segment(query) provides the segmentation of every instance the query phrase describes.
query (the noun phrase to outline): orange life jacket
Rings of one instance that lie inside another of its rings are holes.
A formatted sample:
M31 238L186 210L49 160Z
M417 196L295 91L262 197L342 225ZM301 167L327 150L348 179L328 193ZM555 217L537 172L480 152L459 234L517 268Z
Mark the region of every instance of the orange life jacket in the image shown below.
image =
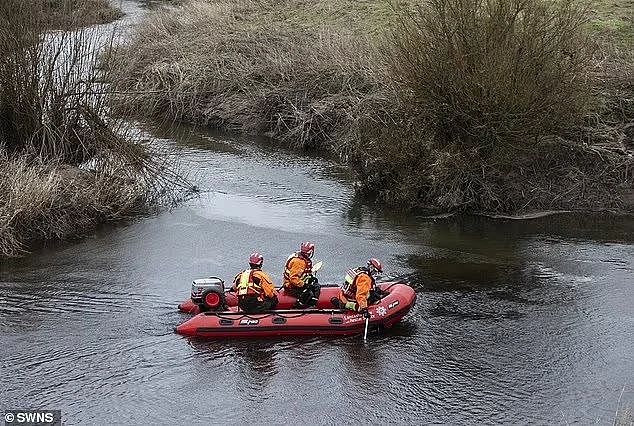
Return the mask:
M264 291L260 283L260 278L253 275L256 270L251 269L247 269L240 274L237 281L236 290L238 297L249 296L257 296L261 301L264 295Z
M374 277L370 274L368 269L364 267L360 267L348 270L345 277L345 281L343 285L341 290L344 297L350 300L355 300L357 291L357 282L359 277L364 274L370 277L371 281L371 290L375 289L375 281Z
M300 275L300 280L303 281L309 276L312 275L312 263L311 259L301 255L300 253L294 253L288 257L286 262L284 271L283 276L284 286L286 287L290 285L291 275L293 272L290 268L290 264L293 259L297 258L302 259L305 263L304 269Z

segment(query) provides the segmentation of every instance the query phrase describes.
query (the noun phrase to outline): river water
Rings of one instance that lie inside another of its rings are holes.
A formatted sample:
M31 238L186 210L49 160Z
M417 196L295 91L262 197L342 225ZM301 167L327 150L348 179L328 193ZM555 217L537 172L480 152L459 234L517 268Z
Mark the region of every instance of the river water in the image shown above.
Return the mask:
M434 219L378 213L354 198L351 180L345 169L326 159L300 155L253 140L210 133L190 127L171 129L145 125L144 130L176 149L202 194L167 212L115 226L104 227L83 240L50 245L19 261L3 261L0 273L0 409L29 408L62 409L65 424L298 423L321 424L356 423L462 424L589 423L612 424L618 407L621 413L634 404L634 220L630 217L559 215L527 221L500 220L472 217ZM383 260L386 279L406 279L418 292L417 304L400 326L362 342L360 337L210 342L189 340L173 333L173 328L188 317L176 311L176 305L188 296L191 279L215 275L228 279L245 267L249 253L256 249L265 255L265 267L279 284L285 258L304 240L316 241L316 259L324 261L321 282L340 282L346 269L363 263L370 255Z

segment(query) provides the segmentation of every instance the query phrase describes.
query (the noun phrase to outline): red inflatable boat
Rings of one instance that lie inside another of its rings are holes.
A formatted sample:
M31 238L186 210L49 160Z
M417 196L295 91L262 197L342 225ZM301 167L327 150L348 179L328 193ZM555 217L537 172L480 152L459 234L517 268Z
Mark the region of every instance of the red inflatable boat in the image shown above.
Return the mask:
M291 309L297 299L284 294L282 290L278 296L279 302L277 310L259 314L247 314L238 310L235 295L229 292L225 296L229 310L215 311L211 310L201 313L197 305L191 301L184 302L178 307L181 311L198 314L176 328L177 333L187 336L210 339L243 338L260 338L280 336L349 335L364 333L365 321L363 316L355 312L337 309L333 309L330 299L339 294L339 287L322 287L317 307L309 309ZM413 289L404 283L388 282L379 285L384 294L378 302L369 306L370 319L369 324L371 328L383 327L388 328L400 321L409 312L416 300L416 295ZM207 301L216 303L215 299Z

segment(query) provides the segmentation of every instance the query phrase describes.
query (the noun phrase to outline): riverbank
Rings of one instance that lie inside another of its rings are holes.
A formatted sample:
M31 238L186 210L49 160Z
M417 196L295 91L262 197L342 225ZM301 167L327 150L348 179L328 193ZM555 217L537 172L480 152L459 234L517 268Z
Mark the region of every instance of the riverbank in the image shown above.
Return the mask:
M153 209L174 199L173 189L184 186L184 180L174 173L172 163L151 145L131 136L124 121L110 118L105 102L107 87L101 83L107 76L97 65L103 47L98 29L77 27L79 16L86 18L94 13L76 9L72 25L67 21L52 20L49 10L36 1L6 0L0 6L0 257L15 257L25 254L33 242L82 236L102 223L124 219ZM44 29L60 25L65 28L46 35ZM81 4L75 1L64 3L62 10ZM86 7L95 6L94 2L80 3ZM80 22L95 22L91 19Z
M455 16L444 16L446 26L465 37L445 39L434 25L441 16L427 2L420 11L409 2L326 0L308 3L297 0L275 2L191 0L181 8L154 12L137 30L127 49L119 52L114 80L120 92L131 93L119 99L120 112L170 118L239 132L269 136L282 143L303 149L334 153L356 171L359 181L358 192L389 208L514 214L545 210L598 210L633 211L634 162L628 142L632 139L634 91L632 85L631 22L626 3L597 3L594 10L582 10L573 2L563 2L560 8L542 0L527 6L513 0L497 0L487 9L481 2L462 3ZM517 21L506 15L511 6L523 8ZM495 31L506 27L495 20L511 19L510 31ZM540 46L531 40L556 40ZM440 46L425 51L419 46ZM480 15L480 20L460 18Z

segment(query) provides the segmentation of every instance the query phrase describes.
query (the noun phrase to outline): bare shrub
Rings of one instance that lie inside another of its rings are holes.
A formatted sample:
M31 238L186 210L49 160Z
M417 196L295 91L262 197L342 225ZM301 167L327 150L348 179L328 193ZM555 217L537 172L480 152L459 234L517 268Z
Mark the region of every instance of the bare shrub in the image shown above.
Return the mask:
M48 21L47 9L42 7L40 2L8 0L0 5L0 15L4 23L0 28L0 44L3 49L0 61L0 144L9 156L29 151L32 155L53 158L64 163L79 164L109 145L121 143L115 132L118 123L106 121L104 99L101 93L105 88L100 82L104 77L95 69L100 51L108 41L92 29L69 30L50 33L43 32Z
M383 51L386 58L388 79L399 96L399 106L385 129L370 128L359 142L356 168L361 176L361 190L391 205L419 208L484 212L520 212L547 209L632 209L626 197L634 182L633 159L620 144L621 131L607 115L620 111L614 104L601 105L604 100L620 102L623 119L627 123L627 97L598 96L592 57L584 30L586 21L584 8L573 1L558 2L513 0L427 0L413 13L401 13L399 26ZM606 80L616 77L615 73L602 74Z
M535 138L567 128L582 118L589 100L586 77L590 54L584 28L587 20L584 9L574 0L553 1L547 0L427 0L420 5L416 13L401 16L400 25L385 52L396 90L414 112L433 122L439 143L460 143L470 147L481 147L490 143L514 143L529 147Z

